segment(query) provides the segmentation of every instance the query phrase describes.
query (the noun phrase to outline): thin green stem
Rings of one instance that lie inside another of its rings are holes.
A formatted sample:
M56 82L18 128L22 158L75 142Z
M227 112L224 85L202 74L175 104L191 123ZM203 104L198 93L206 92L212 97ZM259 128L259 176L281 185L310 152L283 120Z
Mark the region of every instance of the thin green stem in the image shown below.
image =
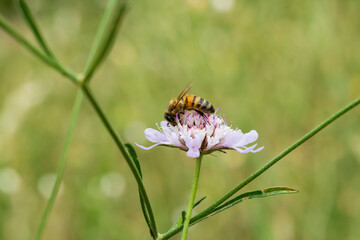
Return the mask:
M189 226L190 221L196 195L199 179L200 172L202 159L203 155L200 155L196 160L195 166L194 177L191 191L190 198L188 205L187 212L186 210L185 220L183 226L182 240L186 240Z
M68 78L74 83L78 86L79 80L78 82L79 77L78 75L72 72L53 58L50 58L45 54L40 51L35 47L27 40L12 27L9 22L7 22L0 14L0 27L1 27L12 37L26 48L32 53L39 58L44 62L62 74Z
M59 163L57 169L56 178L51 194L41 219L41 221L38 227L36 236L34 240L40 240L46 224L51 210L54 204L60 185L65 167L68 150L72 139L75 127L80 110L83 99L83 95L81 90L78 90L74 104L73 109L71 114L69 127L67 132L64 144Z
M24 0L19 0L19 4L24 15L25 19L33 33L38 42L40 46L43 50L49 57L54 58L54 56L52 52L46 43L36 23L35 19L32 14L29 7L28 6Z
M152 208L144 185L142 181L141 176L134 163L122 140L117 134L111 125L109 121L103 112L97 101L92 93L90 89L87 85L83 85L82 88L83 92L90 102L92 106L101 120L105 127L108 131L119 149L124 157L134 176L138 185L140 191L144 200L149 216L150 220L151 230L155 238L157 238L158 234L157 228Z
M121 1L115 0L110 0L100 23L94 42L90 51L89 57L84 72L84 82L89 82L93 74L97 68L99 64L103 61L106 55L109 51L115 38L117 30L121 23L123 19L126 12L127 7L126 3Z
M360 98L358 98L331 116L309 132L276 156L255 172L241 183L235 187L221 198L210 206L198 214L193 217L190 222L190 225L202 220L205 217L209 215L213 212L215 208L228 199L245 186L259 176L276 163L299 146L308 140L319 132L331 123L347 112L355 107L360 104ZM166 233L162 234L163 239L168 239L182 230L182 224L180 226L171 230Z

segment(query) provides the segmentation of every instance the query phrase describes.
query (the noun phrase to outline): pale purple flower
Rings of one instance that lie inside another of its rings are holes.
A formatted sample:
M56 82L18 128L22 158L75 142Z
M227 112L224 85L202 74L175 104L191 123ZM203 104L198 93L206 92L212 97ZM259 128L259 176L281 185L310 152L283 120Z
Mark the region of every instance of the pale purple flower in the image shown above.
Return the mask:
M187 156L195 158L199 157L201 153L205 154L224 149L233 149L241 153L246 153L250 152L255 153L260 151L265 147L255 148L257 144L246 146L249 144L257 140L258 134L255 130L245 133L238 129L232 129L232 122L229 127L222 114L208 114L201 116L198 112L185 112L185 114L181 115L181 120L176 121L178 125L174 126L163 120L158 127L159 131L148 127L145 131L145 136L147 139L155 144L149 147L142 146L136 143L137 146L145 150L149 150L156 146L162 145L176 147L187 151Z

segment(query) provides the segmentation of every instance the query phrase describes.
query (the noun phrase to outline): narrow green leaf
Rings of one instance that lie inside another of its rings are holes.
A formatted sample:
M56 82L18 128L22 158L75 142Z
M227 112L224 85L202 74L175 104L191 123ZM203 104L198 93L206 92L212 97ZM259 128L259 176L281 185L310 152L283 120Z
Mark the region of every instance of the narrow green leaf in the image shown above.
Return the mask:
M247 192L239 195L230 200L215 208L213 212L208 215L208 216L212 216L229 208L235 206L235 205L248 199L258 198L262 198L282 194L287 194L296 193L299 191L297 190L292 188L286 187L269 187L271 188L266 188L262 190L258 190L250 192Z
M131 156L134 160L136 159L137 161L137 156L136 152L134 148L131 144L127 143L125 144L128 149L129 152Z
M134 148L131 144L127 143L125 145L131 157L134 162L137 169L138 170L141 177L142 179L142 174L141 169L140 162L138 161L136 152ZM141 207L144 217L145 220L147 224L151 234L153 237L153 234L151 230L150 221L147 209L142 195L140 191L141 190L138 190Z
M185 220L186 212L187 211L182 211L181 213L181 217L179 219L170 229L171 230L176 228L183 224Z
M87 64L84 71L84 82L89 82L92 75L98 66L104 59L107 54L111 48L117 34L117 31L121 23L126 11L127 7L126 3L118 0L110 0L102 18L93 44L90 53Z
M29 7L28 6L24 0L19 0L19 4L23 14L26 21L33 33L40 46L47 55L51 57L55 57L54 56L52 52L46 43L36 23L35 19L32 14Z
M202 202L206 197L206 196L202 197L201 199L194 203L193 208L194 208Z
M269 187L271 188L266 188L262 190L263 193L268 195L269 196L281 194L285 194L294 193L300 192L296 189L287 187Z
M186 214L186 211L182 211L181 215L180 224L179 225L184 223Z
M269 187L271 188L266 188L262 190L258 190L244 193L215 208L212 212L207 215L200 218L192 218L190 222L190 226L202 221L223 211L245 200L250 199L257 198L261 198L282 194L298 193L298 190L292 188L286 187ZM177 223L172 226L167 233L163 234L164 239L169 239L169 232L180 232L183 227L186 212L182 210L182 216ZM202 197L197 203L199 203L206 198ZM194 206L195 208L195 203Z
M51 210L55 201L60 185L65 167L67 155L75 128L77 120L81 107L83 99L83 95L81 90L79 89L77 93L70 119L70 122L65 139L64 144L58 165L56 173L56 179L49 199L47 203L43 214L38 227L37 232L35 239L40 240Z
M170 229L176 228L177 227L184 223L185 219L186 211L182 211L181 213L181 217L179 219ZM194 208L200 204L206 197L206 196L202 197L201 199L194 203L193 208Z
M151 228L150 221L147 209L146 210L146 206L142 195L140 191L141 190L138 190L139 196L141 207L143 214L145 220L152 236L153 236L153 234Z
M140 165L140 161L139 163L136 152L134 148L131 144L127 143L124 145L126 146L128 150L130 155L132 158L141 177L142 179L142 173Z
M281 194L287 194L296 193L299 191L297 190L292 188L286 187L269 187L271 188L266 188L262 190L258 190L244 193L239 195L217 207L211 212L207 215L199 218L196 218L196 216L190 221L190 225L193 225L204 220L217 214L231 207L235 206L235 205L248 199L258 198L262 198ZM170 231L174 231L180 227L181 227L182 223L180 223L169 230L170 233Z

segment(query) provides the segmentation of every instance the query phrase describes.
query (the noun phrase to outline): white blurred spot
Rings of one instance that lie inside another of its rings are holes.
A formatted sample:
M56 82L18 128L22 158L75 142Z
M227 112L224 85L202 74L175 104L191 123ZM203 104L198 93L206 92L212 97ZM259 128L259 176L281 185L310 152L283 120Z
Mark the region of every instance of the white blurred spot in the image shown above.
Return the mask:
M126 141L133 144L135 142L141 144L145 142L144 133L146 126L143 122L139 121L132 121L127 124L124 129L124 137Z
M76 9L66 8L61 8L55 12L53 26L52 26L54 33L57 37L57 39L62 45L66 45L71 41L69 40L73 41L79 31L81 22L81 18L79 13Z
M14 169L10 168L4 168L0 170L0 190L7 194L12 194L16 193L19 189L21 184L21 179L19 175Z
M44 82L38 81L28 81L13 91L9 95L5 100L3 109L0 113L0 151L2 147L2 144L6 139L14 134L17 129L21 124L23 120L33 107L42 102L48 94L50 89L48 85Z
M214 9L219 12L227 12L231 10L234 6L234 0L211 0L211 4Z
M101 190L106 196L111 197L119 197L123 192L125 188L126 183L124 178L120 173L114 172L109 172L101 177L100 182L100 188Z
M38 190L41 194L43 197L48 198L50 197L56 178L56 174L54 173L50 173L52 174L46 174L40 177L40 178L38 181ZM61 182L60 187L57 196L61 195L63 190L63 185Z

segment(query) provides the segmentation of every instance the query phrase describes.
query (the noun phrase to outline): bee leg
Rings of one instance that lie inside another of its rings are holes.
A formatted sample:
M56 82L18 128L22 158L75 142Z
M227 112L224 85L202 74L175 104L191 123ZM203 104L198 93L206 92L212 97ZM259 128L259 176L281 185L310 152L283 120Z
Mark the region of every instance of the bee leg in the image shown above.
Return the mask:
M194 110L200 115L203 117L204 115L204 113L196 109L192 109Z
M199 112L199 116L200 115L205 119L207 123L209 123L209 119L208 118L205 114L205 113L200 111L196 109L194 109L198 114Z
M176 115L177 120L179 121L181 125L183 124L182 120L184 113L185 112L180 111L182 112L178 112Z

